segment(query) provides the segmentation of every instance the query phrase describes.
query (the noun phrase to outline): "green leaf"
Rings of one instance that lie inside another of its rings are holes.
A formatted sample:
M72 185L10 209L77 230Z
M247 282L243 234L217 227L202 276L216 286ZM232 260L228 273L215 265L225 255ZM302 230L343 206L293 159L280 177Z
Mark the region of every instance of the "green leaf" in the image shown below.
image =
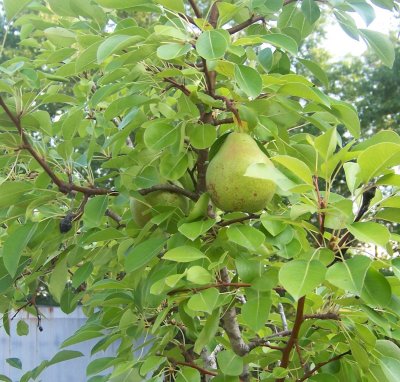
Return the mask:
M9 22L20 12L30 3L33 1L31 0L4 0L3 4L6 15L8 22Z
M371 261L367 256L357 255L352 258L335 264L329 268L326 274L326 280L337 287L343 289L343 290L352 292L361 295L363 287L368 268L370 267Z
M330 107L330 99L325 95L317 89L308 86L302 83L289 83L284 85L283 85L278 89L278 93L294 96L305 99L314 101L321 104Z
M390 143L379 143L368 148L362 151L358 157L357 161L360 167L361 171L360 176L361 174L363 182L367 182L371 179L376 176L381 175L384 170L400 164L400 144ZM376 160L377 157L380 160Z
M354 236L358 240L362 242L368 243L372 243L383 247L387 244L390 239L390 233L387 228L387 227L381 224L373 222L357 222L347 226L347 228Z
M140 371L141 375L145 376L150 372L157 369L166 359L165 357L157 356L153 356L151 355L145 359L140 369Z
M247 289L246 294L247 302L242 306L241 313L244 324L247 324L250 328L256 332L262 328L265 324L267 322L272 304L271 292L264 292L257 290Z
M223 57L228 47L230 38L229 33L224 30L220 29L218 30L204 31L197 40L196 45L196 49L199 55L208 60L212 60L217 59Z
M305 59L298 59L315 77L317 79L326 87L330 86L329 85L329 81L328 77L326 73L318 64L313 61Z
M315 147L322 158L326 161L334 154L336 148L338 143L337 136L337 132L336 128L331 128L323 134L315 138Z
M77 358L84 356L83 352L71 350L61 350L55 355L53 357L49 362L48 360L48 366L56 364L65 361Z
M7 270L13 278L16 274L17 270L21 256L28 243L36 231L37 225L32 223L29 223L24 225L20 226L11 233L9 235L4 242L3 249L3 259L4 265Z
M400 257L397 257L391 260L392 268L396 276L400 279Z
M260 74L254 69L245 65L236 65L234 71L234 75L236 83L239 89L243 91L247 96L254 98L260 94L262 90L262 80Z
M219 291L215 288L209 288L193 295L189 300L187 304L189 308L195 312L207 312L211 314L214 310L216 308L219 296Z
M392 68L395 58L395 52L393 44L389 38L389 37L379 32L365 29L359 29L361 37L364 39L367 44L377 55L381 60L387 67Z
M125 9L147 4L151 3L151 1L147 0L95 0L98 4L106 8L113 9Z
M100 64L105 60L111 55L116 52L120 51L128 47L135 45L139 41L143 40L143 37L138 35L134 36L126 35L113 35L102 42L98 48L97 53L97 62Z
M320 10L317 4L314 0L302 0L301 9L306 19L312 24L316 22L319 18L320 16Z
M212 340L215 336L218 330L220 319L220 308L214 310L208 318L196 340L194 346L194 351L198 354L200 354L204 347L208 345Z
M90 276L94 268L92 262L88 261L80 267L74 273L72 277L72 285L75 289L76 288L86 281L89 276Z
M332 111L335 116L341 121L352 135L357 139L360 135L360 122L356 110L347 104L342 102L335 101L332 105Z
M215 220L211 219L207 219L209 220L205 220L197 221L189 223L185 223L179 226L178 230L185 236L191 240L193 241L206 232L212 227L215 225Z
M376 16L375 13L373 6L365 2L359 1L352 1L348 3L350 7L354 9L362 18L365 22L367 26L372 22L373 22Z
M72 345L90 340L98 337L103 336L103 334L99 329L98 327L86 326L87 327L82 327L76 332L71 336L64 341L62 342L61 347L67 347Z
M296 41L291 37L287 35L278 33L270 33L272 34L263 35L262 37L264 41L269 43L273 45L274 46L281 48L285 50L293 55L297 55L298 51L298 45Z
M390 284L386 278L378 271L371 267L368 270L365 278L364 285L361 295L361 297L365 302L371 306L385 307L391 302L392 292Z
M81 72L86 70L94 64L97 63L97 52L99 47L102 42L103 41L98 41L91 45L82 52L79 55L76 60L75 65L76 72Z
M264 242L265 241L265 237L263 233L257 229L251 226L245 225L233 225L227 229L227 235L229 240L243 247L247 248L252 251L257 251Z
M213 144L217 137L217 132L215 126L208 124L194 124L188 126L187 132L192 146L198 149L202 149L209 148Z
M351 353L357 363L357 364L362 370L367 371L369 367L370 362L369 361L368 353L367 352L359 343L354 340L350 340L349 342L351 351Z
M302 161L294 157L286 155L278 155L271 158L273 161L278 163L285 167L289 170L295 175L301 179L307 184L313 185L311 169Z
M177 262L191 262L199 259L206 258L206 256L198 249L194 247L188 246L181 246L172 249L168 251L163 255L163 259L172 261Z
M67 29L60 27L51 27L44 30L44 34L48 40L52 42L54 44L59 47L68 47L76 41L76 34Z
M161 150L175 143L179 136L179 130L171 122L160 121L151 121L146 127L144 134L144 141L147 147L154 150Z
M88 376L96 374L111 367L112 367L116 360L116 358L114 357L101 357L103 358L99 358L95 359L89 363L86 369L86 375Z
M168 152L161 159L159 168L160 174L163 178L170 180L177 180L183 176L187 170L189 160L187 153L181 153L176 156Z
M225 350L217 354L217 359L220 370L225 374L231 376L239 376L243 371L244 361L243 363L243 358L237 355L231 350Z
M293 297L296 300L310 292L322 283L325 278L326 268L322 263L316 260L307 261L305 260L293 260L284 264L284 265L279 272L279 278L280 282L284 287Z
M16 330L18 335L21 336L25 336L29 334L29 328L28 324L24 321L23 320L19 320L17 324Z
M136 270L141 268L146 265L154 258L161 253L164 246L166 240L163 238L151 238L146 240L135 246L127 252L125 260L125 268L126 272L132 272Z
M22 370L22 363L20 359L18 358L8 358L4 360L11 366L18 369Z
M157 3L167 8L177 12L184 13L185 11L184 3L183 0L156 0L156 4Z
M202 285L210 283L212 280L212 275L204 268L200 266L195 266L191 267L187 270L186 275L187 280L193 283Z
M201 380L201 376L199 371L191 367L188 367L184 366L179 368L179 371L175 380L175 382L200 382Z
M14 204L21 198L23 194L32 190L32 185L27 182L22 182L17 181L13 182L5 182L0 185L0 208L8 207Z
M103 218L107 208L108 204L108 196L104 195L105 196L96 196L90 199L86 205L84 211L83 219L85 226L90 227L100 227L100 223Z
M57 263L50 277L49 286L49 291L54 299L58 302L60 301L61 297L66 285L68 279L68 275L67 258L65 255L64 258L60 259Z
M271 49L269 48L263 48L259 53L257 57L260 64L267 73L272 69L273 63L273 53Z
M189 52L191 49L191 45L189 44L170 43L160 46L157 50L157 55L160 59L165 60L172 60L182 56Z

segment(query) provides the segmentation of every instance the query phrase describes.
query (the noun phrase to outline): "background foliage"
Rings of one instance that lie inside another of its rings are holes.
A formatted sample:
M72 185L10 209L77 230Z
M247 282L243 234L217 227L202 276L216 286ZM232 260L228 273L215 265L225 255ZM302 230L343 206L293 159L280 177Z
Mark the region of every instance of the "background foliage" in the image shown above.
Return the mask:
M0 306L4 330L8 331L13 311L28 310L41 317L36 298L47 290L66 314L81 304L89 318L86 324L62 345L64 349L87 339L99 339L91 353L99 352L119 340L117 357L96 359L86 367L89 381L201 381L285 381L395 381L400 372L399 289L400 266L397 255L400 196L400 177L394 169L400 165L400 138L396 132L398 115L392 107L397 101L398 62L390 39L380 33L357 28L351 16L357 11L368 23L373 17L373 8L367 1L206 1L134 0L58 1L4 0L7 29L0 69L0 162ZM257 215L214 209L205 190L206 165L218 149L225 131L248 131L265 149L276 168L255 164L246 169L248 177L273 180L279 188L271 203ZM306 40L315 29L321 14L331 14L351 38L366 40L373 54L347 71L338 63L332 72L308 55ZM149 205L151 219L143 226L134 220L129 205L159 191L168 191L188 200L188 205ZM35 380L47 366L82 355L77 351L63 349L52 359L25 373L22 381ZM373 5L392 10L397 4L388 0L373 0ZM136 340L145 338L146 351L138 358ZM344 100L355 101L360 112L361 124L355 108ZM18 334L27 334L21 323ZM378 58L386 67L375 65ZM356 77L363 71L367 79Z

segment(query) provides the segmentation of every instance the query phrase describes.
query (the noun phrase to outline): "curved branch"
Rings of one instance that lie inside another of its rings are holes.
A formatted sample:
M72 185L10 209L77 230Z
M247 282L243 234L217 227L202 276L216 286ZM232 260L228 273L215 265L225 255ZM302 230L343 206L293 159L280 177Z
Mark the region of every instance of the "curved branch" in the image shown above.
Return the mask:
M161 185L157 185L147 188L138 190L139 193L144 196L153 192L160 191L166 191L168 192L182 195L194 201L197 201L199 197L196 193L189 191L181 187L171 184L159 184Z
M301 378L296 380L296 382L302 382L309 378L310 377L318 370L327 364L335 361L338 360L346 355L352 354L351 353L351 351L349 350L336 356L331 358L327 361L316 364L316 366L308 372L304 374L305 375Z
M227 30L229 34L234 34L242 30L255 23L259 21L264 21L264 16L258 16L252 15L249 19L243 22L228 29Z
M56 186L57 186L60 192L67 194L74 191L83 193L87 196L102 195L109 195L114 196L118 195L119 192L103 188L97 188L80 186L72 183L68 183L59 178L51 168L44 158L36 151L30 142L21 124L20 116L15 116L10 110L2 98L0 96L0 105L16 128L22 140L21 149L27 150L31 155L39 164L48 175Z
M219 374L217 373L203 368L195 364L190 362L186 362L178 361L172 358L168 357L168 361L173 364L176 365L186 366L197 370L201 373L200 374L213 376L217 376Z

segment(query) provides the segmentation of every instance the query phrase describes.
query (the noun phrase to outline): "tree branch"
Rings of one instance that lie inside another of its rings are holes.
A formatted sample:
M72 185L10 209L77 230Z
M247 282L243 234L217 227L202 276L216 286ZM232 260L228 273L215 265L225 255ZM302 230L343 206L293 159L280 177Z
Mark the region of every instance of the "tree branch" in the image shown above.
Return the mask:
M188 0L191 7L194 13L197 18L202 18L202 13L197 5L195 0Z
M262 338L256 338L250 341L249 346L249 351L250 351L259 346L265 346L263 345L269 342L269 340L270 340L281 337L285 337L291 335L293 331L289 330L285 330Z
M331 358L327 361L316 364L316 366L308 372L304 374L305 375L301 378L296 380L296 382L302 382L309 378L310 377L317 371L325 365L327 364L335 361L338 360L346 355L351 354L351 352L349 349L348 351L340 354L336 356Z
M264 16L256 16L253 14L249 19L243 22L228 29L227 30L230 34L234 34L242 30L255 23L259 21L264 21Z
M254 214L250 214L245 216L229 220L222 221L217 224L221 227L223 227L228 226L235 223L239 223L244 221L253 219L257 219L261 216L260 215Z
M212 28L216 28L219 16L219 12L217 4L218 4L219 0L215 0L211 7L209 15L209 23L214 27Z
M182 91L186 96L190 96L191 92L182 84L180 84L171 78L167 77L163 79L165 80L163 81L170 83L172 88L173 87L176 88Z
M172 358L168 357L168 361L175 365L178 365L190 367L197 370L203 375L207 375L214 376L218 375L218 373L203 368L193 363L189 362L178 361Z
M330 320L335 320L340 321L341 319L339 315L339 314L332 312L328 312L326 313L321 313L306 315L303 316L303 320L313 319Z
M122 227L126 225L122 224L121 225L122 217L115 212L109 209L108 208L105 212L105 215L109 217L117 223L119 229L119 227Z
M21 124L21 120L19 116L15 116L10 110L2 98L0 96L0 105L15 126L22 140L21 149L26 149L39 164L48 175L56 186L58 187L59 191L65 194L68 194L73 191L82 193L88 196L101 195L106 195L117 196L119 192L101 188L84 187L72 183L66 182L59 178L54 172L43 157L40 156L38 152L34 149L27 136Z
M286 317L283 305L282 303L278 303L278 310L281 317L283 331L287 331L288 330L288 326Z
M298 300L295 322L290 337L286 346L283 352L281 360L280 367L284 368L288 368L291 351L293 347L298 339L299 332L303 321L303 316L305 301L305 295ZM283 382L285 379L285 377L276 379L276 382Z
M212 125L217 126L224 124L230 124L234 123L234 122L233 118L224 118L226 119L214 120L213 119Z
M224 282L220 282L222 283L211 284L200 287L194 288L186 288L176 289L169 292L168 291L168 295L173 295L179 293L189 292L193 292L196 293L207 289L214 288L226 288L230 287L239 288L246 288L251 287L251 284L247 283L238 283Z
M199 197L196 193L190 191L178 186L171 184L159 184L161 185L156 185L151 187L138 190L139 193L144 196L153 192L160 191L166 191L168 192L182 195L194 201L197 201Z
M229 339L233 351L238 355L242 357L247 354L250 350L249 346L244 341L242 337L241 331L238 323L236 313L236 309L234 304L226 309L225 313L222 318L222 325ZM228 271L226 267L223 267L220 271L222 283L230 283L231 281L229 277ZM249 380L248 370L245 364L241 377L244 382L250 381ZM223 290L227 291L227 288L223 288Z

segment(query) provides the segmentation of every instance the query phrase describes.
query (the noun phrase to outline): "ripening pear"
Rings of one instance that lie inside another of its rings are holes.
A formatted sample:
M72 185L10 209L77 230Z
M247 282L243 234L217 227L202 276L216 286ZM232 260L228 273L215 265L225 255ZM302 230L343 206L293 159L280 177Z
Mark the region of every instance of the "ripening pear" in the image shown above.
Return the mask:
M257 163L262 163L273 166L271 161L262 151L252 137L244 133L232 132L226 139L217 153L209 163L206 175L206 180L207 188L212 200L217 207L225 211L256 212L264 208L271 201L276 189L275 183L269 180L243 176L250 165Z
M159 206L169 206L178 207L185 213L187 213L189 205L188 200L184 197L175 193L171 193L166 191L156 191L144 196L142 200L131 198L130 203L130 207L133 219L138 226L143 227L152 217L152 208Z

